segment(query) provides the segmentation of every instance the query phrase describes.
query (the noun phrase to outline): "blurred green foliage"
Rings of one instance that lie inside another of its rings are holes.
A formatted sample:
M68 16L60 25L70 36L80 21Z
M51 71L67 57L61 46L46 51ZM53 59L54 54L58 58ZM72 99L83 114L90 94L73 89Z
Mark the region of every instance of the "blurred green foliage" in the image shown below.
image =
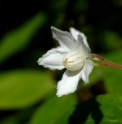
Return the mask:
M2 1L0 5L1 18L0 23L2 32L0 35L0 124L87 124L92 123L101 124L122 123L121 114L122 116L122 86L121 79L122 81L122 69L95 67L90 76L90 83L86 85L82 84L76 93L65 96L59 98L55 95L57 78L61 80L62 73L55 71L53 72L38 66L37 61L45 52L53 47L57 46L57 42L53 41L50 26L52 25L63 30L69 30L69 27L74 27L86 34L89 43L91 47L92 52L97 53L114 62L122 64L122 22L122 4L121 0L104 0L100 1L94 0L61 0L63 1L51 0L43 1L43 3L38 1L17 2L13 0L5 3Z
M31 121L30 120L30 124L36 124L40 123L41 124L41 123L48 124L53 124L51 123L56 124L64 123L63 124L67 123L68 117L72 112L74 109L74 107L72 107L76 104L75 100L76 101L75 97L72 95L66 95L68 96L64 96L59 99L57 96L56 98L56 96L50 99L43 105L38 108L37 107L37 112L36 110ZM40 118L41 116L41 120ZM48 116L48 120L47 118Z
M0 99L1 97L0 104L0 108L1 110L18 109L28 107L31 105L32 105L38 101L44 98L44 95L48 93L52 90L54 89L54 82L52 78L50 77L48 73L43 71L44 72L32 70L26 70L22 69L24 70L19 70L7 72L3 74L0 75ZM41 88L41 93L40 91Z
M24 24L20 26L20 27L10 32L3 37L1 41L0 48L0 63L6 59L7 58L13 55L18 52L19 52L25 48L26 48L26 47L29 43L33 37L34 35L43 24L46 18L46 15L42 13L39 13L37 14Z

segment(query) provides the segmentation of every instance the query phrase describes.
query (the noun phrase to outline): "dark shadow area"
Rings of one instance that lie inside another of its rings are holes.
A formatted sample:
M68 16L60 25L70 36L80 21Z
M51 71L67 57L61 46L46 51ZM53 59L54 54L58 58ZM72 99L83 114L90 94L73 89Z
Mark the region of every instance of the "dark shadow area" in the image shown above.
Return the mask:
M69 118L68 124L84 124L90 115L94 121L94 124L98 124L102 121L103 115L103 114L100 108L100 105L96 99L97 96L102 94L106 94L108 92L105 85L104 81L101 79L99 80L94 84L92 86L86 87L80 89L75 93L77 93L77 97L79 102L80 103L76 105L76 109L75 110L71 116Z
M68 124L84 124L88 118L89 115L91 115L94 121L94 124L99 124L101 121L103 117L103 114L100 109L100 105L96 100L96 98L90 98L89 100L82 102L77 105L76 104L76 108L74 112L69 118Z

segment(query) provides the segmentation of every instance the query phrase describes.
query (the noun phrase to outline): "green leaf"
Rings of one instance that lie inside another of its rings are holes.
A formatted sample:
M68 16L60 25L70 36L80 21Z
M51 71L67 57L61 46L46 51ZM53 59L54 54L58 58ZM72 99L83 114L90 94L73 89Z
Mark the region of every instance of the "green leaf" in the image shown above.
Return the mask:
M4 109L2 110L9 109L17 109L27 107L32 105L41 100L45 95L49 93L50 94L54 89L54 81L47 72L36 71L32 70L20 70L16 71L11 71L4 73L0 74L0 109Z
M106 71L105 75L106 73L105 79L106 85L108 89L108 91L109 93L104 96L100 96L96 99L103 105L101 105L101 109L104 114L103 122L104 121L109 123L113 122L116 123L122 123L122 116L121 118L122 110L122 106L121 108L122 102L122 98L121 100L122 94L122 87L121 89L122 85L121 82L122 78L121 73L122 75L122 70L118 69L114 69L113 72L111 69L107 71Z
M121 117L122 113L122 82L121 84L122 78L122 69L110 68L98 68L101 69L101 73L107 89L108 91L108 93L107 94L98 96L97 99L98 103L100 103L100 109L103 114L103 116L102 120L100 124L110 124L115 123L117 124L122 123L122 115ZM110 54L106 55L106 58L110 60L115 62L122 63L122 59L121 58L122 53L121 51L119 52L114 52ZM86 124L89 123L93 123L93 120L91 116L89 116L89 118L86 122Z
M71 94L66 96L60 97L58 97L56 96L47 101L43 106L41 106L38 108L33 116L31 121L30 124L67 124L68 118L70 114L71 116L71 112L72 113L74 109L74 104L75 106L76 102L75 98L73 94Z
M9 57L15 54L21 50L23 50L26 46L27 48L27 46L37 31L44 23L46 18L46 15L42 13L39 13L37 14L29 20L23 24L19 27L12 31L11 31L4 36L1 40L0 47L0 63L2 62Z

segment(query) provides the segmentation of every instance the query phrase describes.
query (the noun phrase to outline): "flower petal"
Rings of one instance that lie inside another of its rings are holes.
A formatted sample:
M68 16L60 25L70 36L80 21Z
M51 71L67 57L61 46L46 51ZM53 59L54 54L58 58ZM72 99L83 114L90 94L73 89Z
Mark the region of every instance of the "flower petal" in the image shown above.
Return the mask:
M89 82L89 75L91 72L93 68L93 67L89 60L86 60L86 62L81 72L80 78L81 76L83 80L83 81L87 83Z
M59 97L63 95L66 95L73 92L77 89L77 87L80 77L80 71L72 71L66 70L64 74L63 75L62 80L58 82L57 89L57 96Z
M85 44L83 41L83 37L79 34L78 36L78 40L76 41L77 49L83 53L85 58L87 58L90 54L90 50Z
M44 66L45 68L49 68L49 69L53 70L57 69L60 70L64 68L62 61L65 54L67 53L66 50L62 49L64 48L58 47L59 48L54 48L50 50L40 58L39 57L38 64Z
M76 48L76 44L73 37L72 36L69 32L63 31L60 30L56 28L51 26L53 37L53 38L57 40L62 47L69 52L72 51L76 51L77 49Z
M57 53L66 54L67 52L65 49L59 46L60 47L54 48L53 47L50 51L49 49L45 55L44 54L45 57L51 54L51 53L54 54L52 53Z
M90 48L87 41L87 37L84 35L86 34L84 34L72 27L71 26L70 31L75 40L77 41L78 37L78 33L79 34L83 37L83 41L86 46L90 49Z

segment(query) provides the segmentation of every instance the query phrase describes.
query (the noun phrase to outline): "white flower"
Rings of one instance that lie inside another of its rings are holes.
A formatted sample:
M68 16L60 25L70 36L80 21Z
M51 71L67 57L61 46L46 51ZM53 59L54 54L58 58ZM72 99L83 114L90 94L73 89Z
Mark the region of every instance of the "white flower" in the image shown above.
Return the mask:
M51 27L53 36L54 40L55 39L59 42L60 46L61 47L54 48L50 50L38 60L38 64L50 69L53 70L57 69L60 70L64 68L68 69L64 72L62 79L62 80L59 81L57 87L57 94L60 98L60 96L68 94L74 92L77 88L78 83L81 78L83 79L83 81L87 83L88 81L89 74L91 73L93 67L89 60L87 58L89 57L90 53L90 49L85 36L84 34L80 32L73 28L70 28L71 35L69 32L59 30L54 27Z

